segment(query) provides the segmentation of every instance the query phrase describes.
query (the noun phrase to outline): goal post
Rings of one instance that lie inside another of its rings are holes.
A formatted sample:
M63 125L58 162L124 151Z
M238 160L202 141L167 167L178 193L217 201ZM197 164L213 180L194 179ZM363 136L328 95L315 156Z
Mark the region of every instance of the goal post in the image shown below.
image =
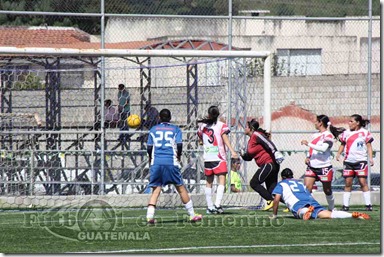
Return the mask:
M263 116L263 127L270 132L271 126L271 55L270 51L216 50L172 50L104 49L33 48L0 47L1 118L0 135L1 164L0 169L0 207L19 208L34 206L50 208L59 203L68 204L80 203L92 198L105 199L113 206L136 207L146 206L148 198L148 172L145 139L149 129L143 126L124 129L125 120L121 121L118 111L119 100L117 85L124 83L130 94L130 113L139 115L145 121L149 106L157 109L168 108L172 110L172 121L181 127L183 132L183 143L182 172L184 180L196 206L205 206L202 151L197 143L196 132L196 120L204 116L209 106L214 104L219 106L222 116L231 127L231 141L236 150L244 148L247 141L243 133L247 118ZM262 199L248 186L250 177L255 171L254 163L243 163L241 170L243 181L243 192L237 194L226 192L222 205L233 206L256 206ZM173 207L182 205L173 187L163 188L159 206ZM12 121L22 117L16 113L33 113L34 122L27 126L21 122ZM116 121L107 119L112 109L105 107L104 102L110 98L115 112L109 116L119 116ZM262 102L253 99L254 93L263 94ZM33 139L34 147L24 142L24 138ZM252 64L257 59L262 64L255 68Z

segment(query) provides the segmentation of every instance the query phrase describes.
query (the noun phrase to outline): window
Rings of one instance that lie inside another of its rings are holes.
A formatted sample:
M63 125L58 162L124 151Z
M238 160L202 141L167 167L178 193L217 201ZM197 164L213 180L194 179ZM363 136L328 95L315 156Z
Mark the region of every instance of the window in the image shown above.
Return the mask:
M321 75L321 49L277 49L275 69L275 74L278 76L296 76L317 75Z

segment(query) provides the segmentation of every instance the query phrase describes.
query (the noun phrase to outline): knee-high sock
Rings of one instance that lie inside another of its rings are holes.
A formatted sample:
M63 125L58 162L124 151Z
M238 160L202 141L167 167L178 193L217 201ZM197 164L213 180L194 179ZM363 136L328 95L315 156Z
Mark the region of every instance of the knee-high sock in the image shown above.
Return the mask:
M331 216L332 219L339 218L352 218L352 214L344 211L332 211Z
M151 219L154 218L155 212L155 207L153 205L149 205L147 208L147 219Z
M364 202L365 200L365 205L371 205L371 195L370 191L365 191L367 192L363 192Z
M222 200L225 188L224 185L218 185L216 198L215 205L218 207L222 206L221 205L221 200Z
M195 214L192 200L191 199L188 203L184 204L185 207L190 217L193 217Z
M349 206L351 196L351 192L344 192L343 197L343 205L345 206Z
M213 209L214 208L212 200L212 188L205 187L205 194L207 203L207 207L210 209Z

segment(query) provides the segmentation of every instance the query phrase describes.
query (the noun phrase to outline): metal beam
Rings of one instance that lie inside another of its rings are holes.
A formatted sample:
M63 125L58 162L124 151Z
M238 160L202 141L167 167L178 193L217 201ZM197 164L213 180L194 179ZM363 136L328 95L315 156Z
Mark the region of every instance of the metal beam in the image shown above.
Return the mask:
M9 54L14 55L41 55L48 56L46 55L61 56L91 56L98 57L96 56L116 57L129 56L152 57L208 57L221 58L219 57L228 58L265 58L270 55L270 51L247 51L207 50L156 50L132 49L84 49L62 48L35 48L29 47L25 48L11 47L0 47L0 56Z

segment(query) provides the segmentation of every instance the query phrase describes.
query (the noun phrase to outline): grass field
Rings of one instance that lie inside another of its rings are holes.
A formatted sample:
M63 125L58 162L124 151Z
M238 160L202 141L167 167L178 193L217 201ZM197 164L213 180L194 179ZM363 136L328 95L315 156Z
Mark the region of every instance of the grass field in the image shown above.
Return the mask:
M343 219L323 220L312 220L306 221L294 219L290 213L283 213L281 208L279 212L280 218L273 221L269 220L268 216L271 212L256 211L241 209L228 209L224 215L204 215L202 223L190 223L186 221L185 211L180 209L166 210L158 210L156 214L158 221L156 225L147 226L145 220L146 209L135 210L119 209L104 211L99 209L87 210L80 213L73 210L60 211L30 210L25 211L15 210L6 210L0 211L0 240L1 244L0 253L77 253L81 252L110 253L149 253L153 254L182 253L196 253L233 254L248 253L265 254L269 253L294 254L381 254L380 233L381 228L379 206L374 206L374 211L370 213L372 220ZM355 206L349 211L358 211L363 210L363 206ZM204 213L203 209L198 209L199 213Z

